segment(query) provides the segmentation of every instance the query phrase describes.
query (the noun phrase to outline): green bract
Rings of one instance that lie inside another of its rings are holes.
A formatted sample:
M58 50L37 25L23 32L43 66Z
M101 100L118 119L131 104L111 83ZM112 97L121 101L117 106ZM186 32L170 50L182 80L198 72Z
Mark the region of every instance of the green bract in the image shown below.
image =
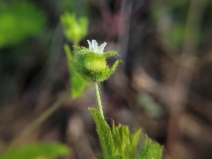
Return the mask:
M107 63L106 59L111 56L116 56L118 55L117 52L113 51L107 52L103 52L105 45L106 47L106 42L98 46L98 42L97 44L96 40L92 40L92 44L88 39L89 48L88 48L77 46L74 47L74 57L73 61L75 69L83 78L90 82L101 82L109 78L110 76L115 70L119 62L121 62L121 60L117 60L113 65L111 68L107 65Z

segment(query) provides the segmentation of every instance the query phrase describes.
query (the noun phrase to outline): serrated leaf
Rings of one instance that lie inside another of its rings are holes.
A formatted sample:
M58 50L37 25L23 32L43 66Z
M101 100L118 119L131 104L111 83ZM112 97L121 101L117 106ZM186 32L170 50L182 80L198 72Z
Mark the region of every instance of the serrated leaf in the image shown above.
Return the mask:
M132 146L136 148L137 145L139 141L141 134L141 129L137 130L133 135L132 133L132 140L131 143L132 141Z
M71 77L70 78L71 93L73 98L76 98L82 95L89 85L89 83L82 78L76 71L74 67L74 61L73 56L69 47L66 43L64 46L64 48L68 61L69 73Z
M114 143L114 154L120 154L122 157L122 159L131 159L135 158L136 154L137 147L139 140L141 132L141 130L136 131L134 134L131 134L129 128L120 124L117 127L113 122L112 128L112 132Z
M91 113L93 117L96 124L96 128L99 138L101 146L103 153L103 158L106 159L110 159L111 156L113 156L113 152L114 146L113 140L110 128L108 124L106 122L102 117L101 112L100 114L99 110L93 108L89 108L89 110Z
M122 153L123 159L134 158L135 154L135 149L136 148L132 147L131 142L131 135L128 127L127 126L119 125L120 129L119 128L120 132L120 133L122 137Z
M119 128L115 126L115 124L113 121L112 128L112 133L114 144L114 154L118 154L118 153L122 152L121 146L122 142L120 133L119 132Z
M126 144L124 145L129 144L130 144L130 133L128 127L120 125L120 132L122 139L122 141Z
M143 146L140 150L140 151L137 156L136 159L150 159L148 158L155 159L161 159L162 156L163 146L162 146L159 144L150 139L151 138L146 137L146 139Z
M49 158L65 156L69 154L70 153L70 149L66 145L58 143L34 143L30 145L26 145L13 149L11 149L7 150L1 154L0 155L0 159L35 159L39 157L41 157L45 158L45 157Z

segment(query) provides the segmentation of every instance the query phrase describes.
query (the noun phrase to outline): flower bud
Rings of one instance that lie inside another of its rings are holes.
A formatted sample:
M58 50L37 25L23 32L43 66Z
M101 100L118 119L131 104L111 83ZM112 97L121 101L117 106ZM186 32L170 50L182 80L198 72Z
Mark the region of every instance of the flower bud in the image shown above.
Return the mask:
M77 72L85 79L90 82L101 82L107 79L112 75L116 68L119 62L123 62L121 60L117 60L110 69L108 65L107 64L106 59L111 56L116 56L118 55L117 52L113 51L107 52L103 52L104 48L105 47L107 43L105 42L99 46L96 40L92 40L92 42L91 43L88 39L89 48L88 48L77 46L74 47L74 66Z

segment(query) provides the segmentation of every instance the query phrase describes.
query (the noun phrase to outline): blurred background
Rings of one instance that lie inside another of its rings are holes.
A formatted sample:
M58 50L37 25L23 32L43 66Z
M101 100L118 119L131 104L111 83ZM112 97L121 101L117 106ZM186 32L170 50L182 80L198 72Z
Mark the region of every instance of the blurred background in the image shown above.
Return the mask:
M32 131L16 140L19 135L29 127L32 122L70 90L68 65L63 46L65 44L74 45L64 37L64 31L60 21L60 16L67 11L74 14L78 17L83 16L88 18L88 31L86 37L80 42L81 46L89 47L86 40L96 39L99 43L107 42L106 51L115 50L120 54L119 58L125 63L119 65L115 73L105 82L101 83L101 92L105 115L110 124L112 119L117 123L128 125L132 132L142 127L143 134L147 134L153 139L164 146L164 159L212 159L212 44L212 0L181 0L175 1L163 0L40 0L0 0L0 152L12 144L17 146L38 141L57 141L67 144L72 150L71 154L63 159L93 159L95 154L100 154L100 147L92 118L87 108L97 106L94 89L90 86L82 96L75 99L71 97L60 103L60 107L51 113L50 117L43 121ZM112 64L115 59L111 58L107 63Z

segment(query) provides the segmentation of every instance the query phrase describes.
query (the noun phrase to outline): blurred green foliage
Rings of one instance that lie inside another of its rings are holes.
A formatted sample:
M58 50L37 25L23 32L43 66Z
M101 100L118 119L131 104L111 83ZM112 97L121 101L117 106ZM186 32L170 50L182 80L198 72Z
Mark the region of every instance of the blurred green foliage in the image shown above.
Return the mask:
M76 71L74 68L73 57L73 56L71 52L71 50L67 44L66 45L65 43L64 48L67 58L68 62L68 66L70 77L69 79L71 88L71 94L73 98L76 98L82 95L86 89L89 85L89 83L82 78Z
M64 28L64 32L66 37L76 45L78 45L80 41L81 40L87 35L88 21L86 17L80 17L77 19L75 14L71 14L68 12L67 12L61 16L61 23L63 24Z
M204 39L204 35L205 29L203 29L204 25L204 20L206 16L210 15L212 7L212 3L210 0L194 1L188 0L184 0L172 1L166 0L160 4L156 6L152 12L152 17L154 22L158 23L157 28L158 26L159 35L162 39L163 42L169 47L173 49L177 48L181 48L185 40L192 41L196 43L197 43L197 47Z
M68 155L70 153L70 149L66 145L58 143L53 143L34 143L30 145L26 145L16 148L7 150L1 154L0 155L0 159L35 159L39 157L59 157Z
M149 115L155 118L157 118L161 117L162 113L162 111L160 105L156 102L155 101L149 94L143 93L140 96L139 94L138 100L142 107L147 111Z
M159 31L163 41L170 47L174 46L181 47L182 44L184 39L185 26L186 24L187 14L189 6L189 2L188 0L170 1L166 0L162 5L158 5L153 11L152 14L153 21L154 21L158 22L159 26Z
M21 2L12 4L0 2L0 48L3 47L10 45L21 43L23 41L27 38L36 34L42 28L45 23L46 19L44 14L39 10L35 7L35 5L28 2L22 1Z
M68 40L72 42L77 46L82 39L87 35L88 24L88 20L86 17L82 17L76 18L76 15L68 12L64 13L66 14L61 15L61 22L64 28L64 33ZM74 67L74 60L72 52L69 46L65 44L64 47L65 52L67 57L68 63L69 72L70 76L70 85L72 97L75 98L81 96L89 85L89 83L84 80L76 71Z

